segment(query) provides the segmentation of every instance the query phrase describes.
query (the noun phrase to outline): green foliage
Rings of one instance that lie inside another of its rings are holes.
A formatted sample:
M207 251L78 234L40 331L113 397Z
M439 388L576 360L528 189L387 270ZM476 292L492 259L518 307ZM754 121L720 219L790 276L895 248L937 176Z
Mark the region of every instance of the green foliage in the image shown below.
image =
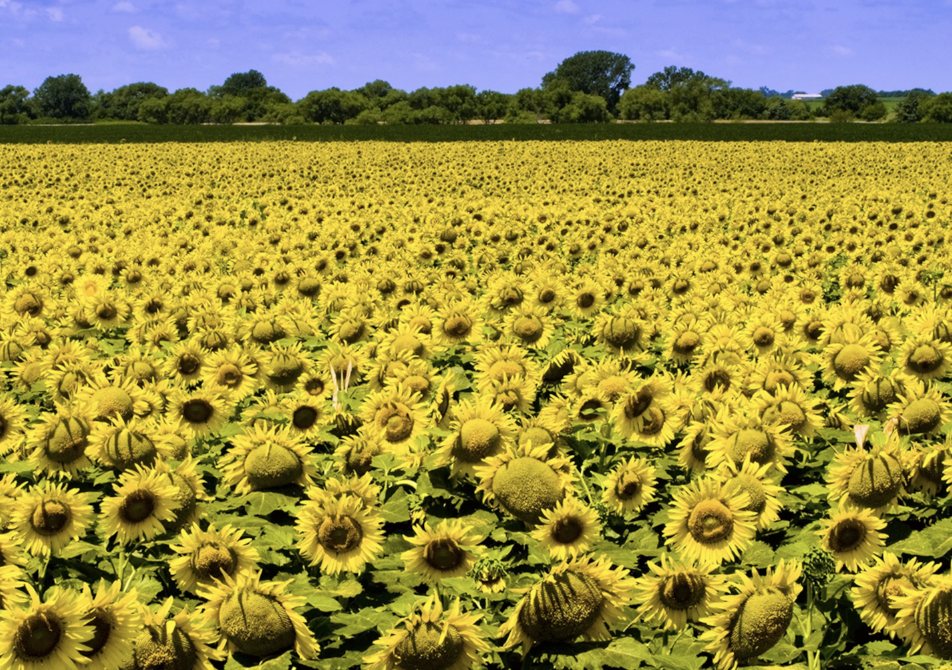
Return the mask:
M22 86L9 85L0 90L0 125L12 125L20 123L25 123L29 118L31 107L29 101L29 90Z
M836 88L824 99L823 110L824 115L830 116L835 112L846 112L856 117L861 117L867 109L879 102L876 92L867 86L856 84L857 85L841 86Z
M65 74L53 77L48 77L33 93L33 103L39 116L57 119L87 119L90 112L91 95L79 75L71 74Z
M921 104L935 95L933 93L921 90L913 90L904 98L900 102L895 108L893 121L900 123L915 123L921 121L924 116L924 110Z
M547 89L557 80L565 82L571 91L578 91L591 95L597 95L605 100L609 113L614 113L622 93L630 87L631 81L630 76L635 67L626 55L606 51L583 51L563 60L555 70L544 75L541 88Z
M923 120L927 122L938 123L952 123L952 93L940 93L940 94L922 101L921 105L923 113Z

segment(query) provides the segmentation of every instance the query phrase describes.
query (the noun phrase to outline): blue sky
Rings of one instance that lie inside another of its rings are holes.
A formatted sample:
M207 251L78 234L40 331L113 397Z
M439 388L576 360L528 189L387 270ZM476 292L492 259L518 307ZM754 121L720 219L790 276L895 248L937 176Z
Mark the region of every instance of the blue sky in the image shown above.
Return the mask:
M485 0L270 0L263 2L216 0L177 2L173 0L0 0L0 85L15 84L34 89L49 75L79 73L90 90L109 89L139 81L152 81L173 90L187 86L205 90L233 73L255 69L294 99L331 86L351 90L379 77L404 90L464 83L510 93L540 83L541 76L578 51L602 49L627 54L635 65L633 86L667 65L686 66L732 81L735 86L815 91L860 82L879 90L918 87L952 91L952 0L821 0L651 0Z

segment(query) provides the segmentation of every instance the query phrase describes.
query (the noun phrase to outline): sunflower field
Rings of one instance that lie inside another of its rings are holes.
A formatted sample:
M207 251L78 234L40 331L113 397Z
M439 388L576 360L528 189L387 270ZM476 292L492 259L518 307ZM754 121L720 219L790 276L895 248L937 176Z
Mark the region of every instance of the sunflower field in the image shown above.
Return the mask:
M288 670L464 670L471 668L936 668L952 660L952 270L952 145L937 143L463 142L450 144L282 141L232 144L4 145L0 158L0 670Z

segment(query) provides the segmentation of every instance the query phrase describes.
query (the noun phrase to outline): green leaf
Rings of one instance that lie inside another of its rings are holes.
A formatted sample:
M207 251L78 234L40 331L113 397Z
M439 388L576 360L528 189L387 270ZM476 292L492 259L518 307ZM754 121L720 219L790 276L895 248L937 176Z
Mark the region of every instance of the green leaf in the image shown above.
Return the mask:
M902 554L935 558L942 558L952 550L952 519L944 519L920 531L913 532L905 539L889 546L889 550L898 554Z
M56 556L61 559L69 559L81 556L91 552L102 554L104 549L101 546L79 541L73 541Z
M323 612L331 612L343 609L342 605L335 599L320 593L316 593L309 596L307 599L308 604Z
M256 491L246 495L243 500L246 508L251 515L263 517L277 510L281 510L293 513L301 499L296 497L272 491Z
M389 523L400 523L410 521L410 514L407 493L402 489L398 489L391 497L381 508L381 514L384 520Z
M339 637L349 637L374 629L383 631L392 627L397 622L397 617L386 612L383 608L378 609L366 608L359 612L351 613L339 612L331 616L331 622L340 626L335 628L333 635Z
M325 594L332 596L347 598L352 598L360 594L364 589L356 579L349 577L342 577L340 582L337 578L326 575L321 577L320 582L320 587Z
M33 472L36 470L36 466L30 461L11 461L0 463L0 473L7 473L11 472L20 475Z
M747 567L764 568L772 566L774 562L774 550L764 542L754 541L746 550L739 561Z
M225 670L243 670L247 668L253 668L256 670L287 670L291 667L292 659L292 651L288 649L285 653L278 657L261 661L253 657L244 654L236 653L232 654L225 666Z

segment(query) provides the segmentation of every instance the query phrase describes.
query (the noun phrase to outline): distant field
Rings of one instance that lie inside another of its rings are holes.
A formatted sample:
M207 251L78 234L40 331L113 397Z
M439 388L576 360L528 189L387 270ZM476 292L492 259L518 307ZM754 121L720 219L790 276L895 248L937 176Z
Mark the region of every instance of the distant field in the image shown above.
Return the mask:
M724 123L712 124L624 123L620 124L540 125L393 126L165 126L127 125L53 126L16 126L0 127L0 144L126 143L298 141L313 142L363 141L428 142L532 140L646 140L840 142L891 142L952 141L952 125L927 124L923 125L795 123Z

